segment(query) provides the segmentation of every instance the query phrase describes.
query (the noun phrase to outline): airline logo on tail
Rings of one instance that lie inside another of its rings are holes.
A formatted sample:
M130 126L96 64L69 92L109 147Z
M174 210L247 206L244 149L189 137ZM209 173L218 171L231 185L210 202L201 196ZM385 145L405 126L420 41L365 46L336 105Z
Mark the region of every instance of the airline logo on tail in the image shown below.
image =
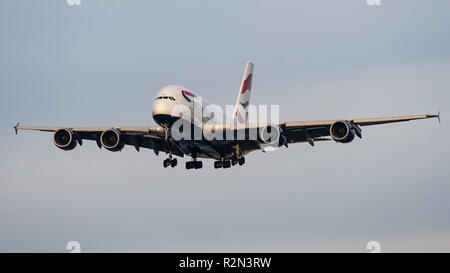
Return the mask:
M247 115L248 108L250 101L251 90L253 73L253 63L247 63L240 89L233 114L233 117L238 120L239 123L244 123Z
M249 74L245 80L242 87L241 92L241 94L245 94L247 91L250 92L252 81L252 74ZM241 96L240 104L242 105L245 110L248 107L249 103L249 95L246 101L244 101L245 97L246 96Z
M184 98L189 102L191 102L191 98L197 97L196 96L196 95L188 91L184 90L181 91Z

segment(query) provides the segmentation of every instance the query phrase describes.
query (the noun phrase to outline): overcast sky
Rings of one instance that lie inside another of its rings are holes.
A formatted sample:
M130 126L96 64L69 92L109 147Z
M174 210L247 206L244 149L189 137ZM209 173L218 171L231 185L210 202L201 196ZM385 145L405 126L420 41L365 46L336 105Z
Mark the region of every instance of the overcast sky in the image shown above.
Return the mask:
M366 252L367 241L379 241L383 251L450 251L450 172L449 163L450 49L450 1L382 0L382 6L368 6L365 0L249 1L161 1L81 0L81 6L68 6L64 0L0 0L0 251L64 252L67 241L79 240L83 251L220 251L349 251ZM252 98L253 104L280 104L281 119L290 121L389 116L443 112L441 125L435 119L363 128L363 138L348 144L324 143L291 145L272 153L255 152L246 157L246 166L215 170L212 160L205 160L202 170L185 170L183 158L175 169L161 167L165 156L145 149L138 153L131 146L116 154L100 149L90 141L68 153L56 148L49 133L21 131L17 137L12 128L19 120L23 125L74 126L153 125L151 106L157 91L169 83L186 86L211 102L222 105L234 103L246 61L255 63Z

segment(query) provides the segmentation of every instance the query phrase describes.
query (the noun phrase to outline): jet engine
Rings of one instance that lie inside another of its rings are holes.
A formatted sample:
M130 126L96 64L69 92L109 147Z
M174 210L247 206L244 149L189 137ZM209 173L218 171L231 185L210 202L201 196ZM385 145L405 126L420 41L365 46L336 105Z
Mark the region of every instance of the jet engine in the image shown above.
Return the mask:
M331 125L330 130L330 134L333 139L338 142L343 143L347 143L351 142L354 138L355 136L355 132L353 127L351 123L347 121L336 121Z
M111 129L103 132L100 137L100 142L103 147L110 151L116 152L117 151L121 151L123 148L125 144L124 143L123 138L120 133L117 129Z
M69 151L67 150L72 150L76 147L77 143L76 137L71 130L66 128L67 129L60 129L54 132L53 141L56 146L61 149L64 150Z
M261 141L265 144L273 145L278 147L286 144L287 140L284 134L282 129L280 127L272 125L268 125L268 126L263 127L260 132L260 137Z

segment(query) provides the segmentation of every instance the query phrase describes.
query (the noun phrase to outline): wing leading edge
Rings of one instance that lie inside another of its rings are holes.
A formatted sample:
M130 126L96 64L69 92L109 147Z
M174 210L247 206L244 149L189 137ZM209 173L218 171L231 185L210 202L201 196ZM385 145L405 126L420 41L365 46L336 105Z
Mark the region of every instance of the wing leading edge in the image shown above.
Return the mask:
M311 139L328 136L330 136L330 126L338 120L326 120L324 121L315 121L293 122L288 122L283 124L286 131L286 134L288 139L288 143L303 142L308 142L313 145ZM359 130L359 138L361 133L359 126L365 126L401 122L423 119L437 118L440 123L440 111L436 114L414 115L409 116L389 117L376 118L356 119L347 119L346 121L350 122L354 127L355 130Z
M101 133L107 130L114 129L119 131L124 137L124 144L134 146L138 152L140 147L153 149L156 154L161 151L166 152L170 151L175 155L183 157L184 155L182 151L170 141L166 141L164 128L157 126L123 127L50 127L28 126L20 126L18 123L14 128L17 134L17 130L29 130L50 132L54 132L60 129L70 129L73 133L77 135L80 144L82 139L97 141L97 145L101 148L99 140ZM330 128L335 122L343 120L326 120L320 121L285 122L276 124L282 129L287 139L287 143L307 142L312 145L317 141L326 141L330 140ZM358 126L363 126L383 124L401 122L422 119L437 118L440 123L440 112L433 114L392 117L357 119L350 119L344 120L351 123L360 138L361 136L361 130ZM235 126L229 125L208 125L204 126L203 130L213 131L220 130L224 131L229 130L236 131L240 130L261 129L269 124L239 124ZM252 139L238 141L243 149L243 153L258 149L259 145L257 141Z
M360 126L365 126L401 122L422 119L436 118L440 121L440 113L436 114L416 115L407 116L391 117L356 119L334 120L312 121L290 122L284 122L271 125L277 125L282 129L287 139L287 143L307 142L313 146L315 141L323 141L332 140L327 136L330 136L330 128L335 122L342 121L346 121L351 124L357 136L361 138L361 130ZM259 130L270 124L267 123L261 123L259 124L237 124L215 125L213 124L204 126L204 130L213 132L218 130L225 131L233 131L237 135L236 131L247 131L253 129ZM253 150L257 149L258 144L252 139L247 139L245 140L239 140L239 142L245 146L249 146Z
M107 130L114 129L118 130L124 138L124 143L127 145L134 146L138 152L141 147L146 148L153 149L156 154L160 152L168 152L169 150L175 155L182 157L185 155L175 146L177 145L172 145L172 143L165 140L165 132L163 128L159 126L149 126L127 127L52 127L30 126L22 126L18 123L14 128L16 133L20 130L26 130L50 132L55 132L61 129L70 129L77 137L78 142L81 146L83 140L91 140L96 141L99 148L102 147L99 140L102 133Z

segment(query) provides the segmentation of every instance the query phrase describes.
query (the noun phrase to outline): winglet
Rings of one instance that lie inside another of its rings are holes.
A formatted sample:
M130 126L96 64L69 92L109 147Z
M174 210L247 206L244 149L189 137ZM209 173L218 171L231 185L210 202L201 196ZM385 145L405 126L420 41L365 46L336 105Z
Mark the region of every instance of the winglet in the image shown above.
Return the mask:
M427 118L437 118L439 123L441 123L440 116L440 111L438 111L438 113L434 115L426 115Z
M16 136L18 132L19 121L16 125L17 126L14 126Z

